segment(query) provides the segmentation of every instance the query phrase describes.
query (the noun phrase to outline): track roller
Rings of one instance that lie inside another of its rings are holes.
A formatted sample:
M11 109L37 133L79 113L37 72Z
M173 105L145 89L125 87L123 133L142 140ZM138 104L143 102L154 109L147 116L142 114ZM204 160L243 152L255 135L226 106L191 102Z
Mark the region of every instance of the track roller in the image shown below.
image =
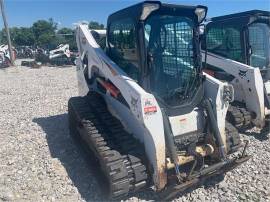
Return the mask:
M228 110L226 119L227 119L228 123L229 122L237 128L238 130L243 131L247 129L252 126L252 116L250 112L244 107L238 106L233 106L231 105Z

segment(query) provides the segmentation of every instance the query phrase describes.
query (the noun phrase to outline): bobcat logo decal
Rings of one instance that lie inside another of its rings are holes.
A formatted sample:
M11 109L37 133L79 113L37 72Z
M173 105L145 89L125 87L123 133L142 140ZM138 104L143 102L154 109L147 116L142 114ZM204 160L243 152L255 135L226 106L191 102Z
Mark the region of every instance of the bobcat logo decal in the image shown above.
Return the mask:
M138 109L137 103L138 105L138 99L137 99L133 97L131 97L131 106L133 111L137 112L137 107Z
M239 70L239 76L242 78L246 77L247 70L245 71Z

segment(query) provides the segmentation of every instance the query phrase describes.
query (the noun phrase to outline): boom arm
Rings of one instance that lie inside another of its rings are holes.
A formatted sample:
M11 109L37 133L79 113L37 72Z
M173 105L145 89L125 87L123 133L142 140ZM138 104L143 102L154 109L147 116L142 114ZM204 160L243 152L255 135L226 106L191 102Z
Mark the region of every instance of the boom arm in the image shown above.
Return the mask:
M76 40L79 51L79 56L76 62L78 79L79 83L80 95L86 95L91 88L98 90L96 86L101 85L106 89L106 94L105 98L111 112L123 122L141 142L144 142L146 154L154 170L153 178L155 186L158 190L163 189L167 182L167 178L165 170L166 166L165 155L165 141L162 116L161 111L154 96L146 92L133 80L128 77L105 53L96 42L87 25L79 24L76 30ZM92 78L96 78L95 83L90 85L87 81ZM120 94L123 99L125 104L119 102L117 96Z

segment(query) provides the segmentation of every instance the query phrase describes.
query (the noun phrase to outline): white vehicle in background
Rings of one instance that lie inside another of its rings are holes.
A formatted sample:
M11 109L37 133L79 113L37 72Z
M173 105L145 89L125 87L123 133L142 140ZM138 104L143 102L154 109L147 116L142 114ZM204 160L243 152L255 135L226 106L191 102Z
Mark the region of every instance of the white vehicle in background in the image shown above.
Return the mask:
M57 46L56 49L52 50L49 51L49 59L51 60L55 58L65 57L70 58L71 54L69 48L69 44L61 44Z
M269 123L270 111L270 12L257 10L254 10L245 12L222 16L212 18L206 25L206 43L203 48L207 49L206 68L204 71L220 80L228 82L233 85L235 94L234 101L229 108L227 116L227 120L240 130L244 131L252 126L255 126L261 129L268 129L265 125ZM202 57L205 58L205 52L203 52Z
M60 66L65 65L73 65L76 57L74 54L72 54L69 48L69 44L60 44L55 49L48 51L41 49L40 48L38 52L37 50L36 58L35 56L37 62L41 62L43 64L47 64Z
M3 44L1 45L0 46L0 68L3 68L11 66L11 60L9 52L8 45ZM16 51L13 47L14 60L16 57Z

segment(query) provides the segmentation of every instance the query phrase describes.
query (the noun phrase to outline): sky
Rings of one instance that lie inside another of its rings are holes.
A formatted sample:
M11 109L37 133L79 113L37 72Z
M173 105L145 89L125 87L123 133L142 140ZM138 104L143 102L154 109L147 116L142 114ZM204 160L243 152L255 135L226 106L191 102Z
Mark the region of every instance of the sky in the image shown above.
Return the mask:
M46 19L53 18L55 22L57 22L59 28L64 27L68 27L72 28L74 23L81 21L97 21L106 25L107 16L116 11L142 1L132 0L4 0L6 13L9 26L12 27L16 26L20 27L24 26L29 27L36 21L40 19ZM216 16L255 9L265 10L270 11L270 0L195 0L163 0L162 2L185 5L203 5L208 6L208 18ZM3 23L0 17L0 30L3 26Z

